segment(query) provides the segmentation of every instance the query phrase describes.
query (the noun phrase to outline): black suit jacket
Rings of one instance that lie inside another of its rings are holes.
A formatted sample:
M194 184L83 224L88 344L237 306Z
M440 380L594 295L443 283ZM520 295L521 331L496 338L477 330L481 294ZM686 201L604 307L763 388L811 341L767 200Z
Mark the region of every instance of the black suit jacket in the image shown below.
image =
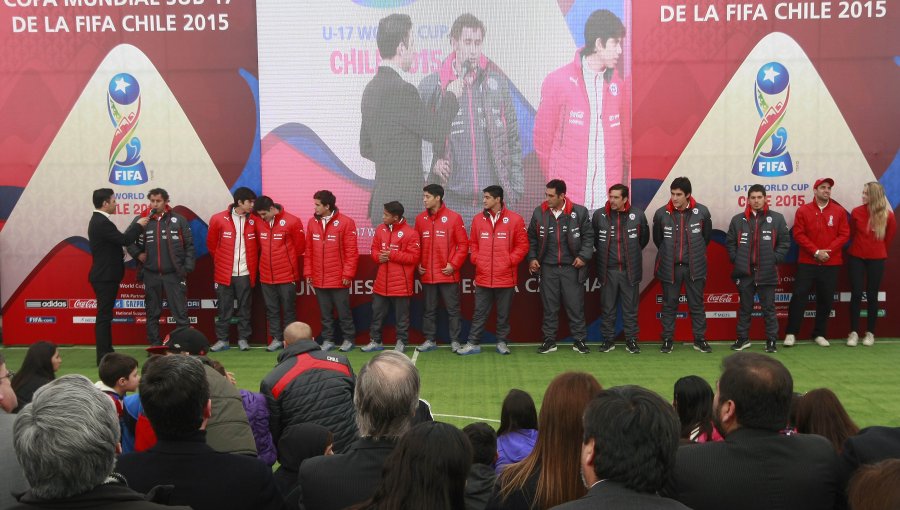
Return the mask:
M360 152L363 157L374 162L376 169L375 184L370 201L370 217L375 226L382 222L383 204L393 200L399 200L409 212L420 210L424 181L421 141L425 140L442 147L450 128L450 124L458 110L458 102L454 94L447 93L435 112L423 102L415 86L407 82L391 67L381 66L364 91L361 104ZM414 218L416 214L406 214L410 218Z
M174 485L174 490L168 503L175 505L187 505L196 510L283 510L284 502L277 488L270 468L257 458L243 455L216 452L206 444L205 432L199 432L188 440L178 441L159 440L156 445L145 452L124 454L119 457L116 471L124 476L132 489L144 493L159 485Z
M88 278L90 282L120 282L124 275L124 256L123 247L134 243L142 231L142 227L135 222L126 230L124 234L120 232L113 222L102 213L94 211L90 220L88 230L89 244L93 259Z
M640 493L626 487L619 483L611 481L603 481L594 485L585 496L579 499L552 508L560 510L620 509L637 510L691 510L677 501L654 494Z
M844 487L857 468L863 465L876 463L888 459L900 458L900 427L896 428L879 426L874 426L863 429L855 436L848 438L844 444L840 458L841 474Z
M395 448L397 442L389 440L376 441L370 438L361 438L352 444L346 453L329 456L320 456L307 459L300 465L299 482L300 489L299 508L307 510L340 510L370 498L382 479L382 469L386 459Z
M840 487L836 454L829 441L820 436L800 434L788 436L766 430L742 428L728 434L725 441L681 446L677 452L674 488L669 495L695 510L716 509L743 510L826 510L843 507L843 492Z

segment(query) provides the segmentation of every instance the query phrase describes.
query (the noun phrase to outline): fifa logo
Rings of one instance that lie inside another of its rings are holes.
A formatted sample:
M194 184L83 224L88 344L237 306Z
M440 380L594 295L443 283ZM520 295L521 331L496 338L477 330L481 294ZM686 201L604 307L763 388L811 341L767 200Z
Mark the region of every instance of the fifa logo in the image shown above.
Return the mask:
M107 103L109 117L115 129L109 153L109 183L128 186L144 184L148 181L147 171L141 157L141 141L136 135L141 113L141 98L139 82L131 75L126 73L118 73L111 79L108 86Z
M771 62L762 66L758 71L755 82L755 103L760 122L755 139L753 157L752 174L763 177L779 177L793 173L792 159L787 149L787 130L782 126L787 110L790 97L790 82L788 70L779 62Z

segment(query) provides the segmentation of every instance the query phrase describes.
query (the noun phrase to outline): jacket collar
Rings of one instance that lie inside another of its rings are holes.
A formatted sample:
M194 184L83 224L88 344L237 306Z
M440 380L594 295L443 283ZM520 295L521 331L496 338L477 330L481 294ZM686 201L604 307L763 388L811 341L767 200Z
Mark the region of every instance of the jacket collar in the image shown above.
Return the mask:
M161 218L170 213L171 213L172 209L167 203L162 213L158 217ZM150 217L150 213L151 209L149 209L141 213L141 217Z
M566 198L564 207L562 211L565 215L569 215L572 211L573 207L573 202L567 199ZM546 212L550 210L547 200L541 203L542 212Z
M689 202L685 209L686 210L690 210L696 207L697 202L692 194L689 201ZM671 199L667 202L666 209L669 214L673 214L676 210L673 204Z
M309 352L317 350L321 350L321 348L314 340L308 339L304 339L286 346L277 358L279 363L286 359L300 355Z
M745 210L744 214L746 219L749 220L751 217L752 213L752 209L748 203L745 207ZM765 203L763 208L761 212L759 213L761 216L765 216L769 212L769 208L767 203Z
M426 218L430 220L441 215L442 213L446 212L446 205L442 201L441 205L433 215L432 215L428 209L425 210L425 214Z
M630 199L626 201L624 206L621 210L615 211L622 214L628 213L631 209L631 203ZM608 217L613 212L611 208L608 199L605 206L606 213Z
M444 89L453 81L458 78L454 67L454 63L456 60L456 52L452 52L443 62L439 71L441 88ZM484 54L482 54L478 62L478 68L481 70L486 70L490 62Z

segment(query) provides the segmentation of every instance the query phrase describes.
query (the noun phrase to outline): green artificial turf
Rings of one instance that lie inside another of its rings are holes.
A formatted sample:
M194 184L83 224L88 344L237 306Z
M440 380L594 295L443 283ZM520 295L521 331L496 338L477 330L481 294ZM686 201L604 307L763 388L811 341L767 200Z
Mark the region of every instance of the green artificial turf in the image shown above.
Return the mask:
M719 373L721 359L730 354L729 343L714 343L712 354L702 354L692 349L690 344L677 344L673 354L665 355L658 353L658 344L644 343L640 355L629 355L621 344L613 352L581 355L573 351L570 344L560 344L558 352L542 355L537 354L535 345L511 345L512 355L502 356L495 353L492 345L485 345L482 354L463 357L453 354L447 347L415 356L422 380L421 396L430 402L437 419L460 426L483 419L497 427L503 398L509 389L518 388L529 392L540 407L544 389L556 374L566 371L585 371L594 375L604 387L631 384L645 386L671 401L673 384L680 377L693 374L703 377L714 386ZM829 349L802 342L792 349L780 347L776 357L786 365L794 377L795 391L802 392L827 386L836 392L852 418L862 427L873 425L900 426L900 341L883 339L873 347L848 348L836 340ZM242 353L233 347L230 351L210 354L236 375L239 387L258 391L260 381L275 364L276 356L259 347ZM94 347L65 347L60 349L63 362L59 374L79 373L97 380ZM2 348L10 369L17 370L25 353L25 348ZM356 349L348 355L355 372L372 356ZM131 354L141 362L147 357L139 347L116 347L121 352ZM748 352L762 352L763 342L756 342ZM407 355L413 356L413 348L407 348Z

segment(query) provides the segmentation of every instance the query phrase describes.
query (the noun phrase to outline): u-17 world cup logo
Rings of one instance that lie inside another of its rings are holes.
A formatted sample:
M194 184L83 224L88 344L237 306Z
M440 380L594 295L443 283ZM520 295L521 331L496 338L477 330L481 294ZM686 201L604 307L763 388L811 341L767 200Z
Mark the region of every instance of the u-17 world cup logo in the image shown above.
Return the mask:
M785 66L777 62L771 62L762 66L758 71L755 82L755 105L761 120L755 139L754 146L752 174L763 177L779 177L793 173L793 164L790 154L787 150L787 130L782 126L787 110L790 97L790 83L789 74ZM768 146L768 152L762 152Z
M136 135L141 112L141 98L139 82L131 75L126 73L119 73L111 79L108 86L107 103L109 117L115 129L109 153L109 183L128 186L144 184L148 181L147 171L141 157L141 141Z

